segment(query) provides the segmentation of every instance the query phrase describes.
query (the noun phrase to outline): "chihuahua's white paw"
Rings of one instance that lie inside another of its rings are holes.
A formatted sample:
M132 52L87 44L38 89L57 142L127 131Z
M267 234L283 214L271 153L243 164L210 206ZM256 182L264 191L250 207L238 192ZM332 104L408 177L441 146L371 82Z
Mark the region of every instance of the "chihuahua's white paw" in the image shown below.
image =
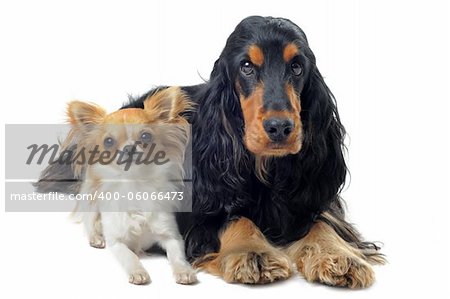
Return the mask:
M100 249L105 248L105 240L103 236L97 234L95 235L94 235L89 238L89 242L91 247L98 248Z
M149 274L144 270L143 269L134 272L129 275L129 282L136 285L141 285L150 283L151 281Z
M185 284L183 285L192 284L196 282L197 282L197 278L195 270L193 270L193 269L189 267L187 268L180 269L175 272L174 273L175 279L178 284Z

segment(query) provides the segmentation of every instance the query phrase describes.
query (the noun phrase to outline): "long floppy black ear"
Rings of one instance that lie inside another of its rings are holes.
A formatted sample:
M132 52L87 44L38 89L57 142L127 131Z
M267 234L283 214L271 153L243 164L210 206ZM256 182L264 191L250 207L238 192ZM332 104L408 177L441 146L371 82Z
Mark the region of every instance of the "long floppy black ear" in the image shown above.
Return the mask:
M230 204L238 205L239 199L236 199L236 194L246 194L242 191L246 180L242 177L247 176L241 171L250 171L248 167L240 167L247 159L242 141L243 131L242 133L243 123L239 100L234 89L234 84L225 58L220 57L215 63L210 79L206 84L205 93L200 96L202 102L198 104L198 109L193 122L193 148L197 150L193 154L193 164L197 169L194 173L195 190L194 195L196 199L193 203L193 211L202 211L196 217L197 228L192 226L192 230L201 231L201 234L190 234L186 250L188 256L193 257L219 249L218 231L210 229L203 229L199 223L204 223L210 227L214 227L219 231L221 225L225 220L226 210L231 209Z
M316 209L322 210L330 205L330 203L338 199L340 190L345 182L347 169L343 153L345 149L344 144L345 130L340 120L335 99L325 82L317 67L314 65L310 73L304 89L301 95L302 109L301 116L303 124L305 137L300 157L303 173L302 177L309 179L308 188L309 203Z
M230 71L225 59L221 56L215 63L210 79L206 93L203 97L203 103L199 104L196 117L203 120L193 122L194 142L194 148L202 148L202 152L197 154L198 156L197 165L205 169L196 172L201 176L207 176L210 178L205 182L209 183L212 176L216 180L220 180L222 185L235 189L239 184L242 179L242 167L238 167L240 163L245 162L245 149L242 141L243 131L243 118L239 100L234 88L234 82L230 75ZM207 198L207 202L203 203L215 210L220 201L213 201ZM205 192L209 192L217 189L216 186L205 186ZM203 184L199 184L203 188ZM240 193L236 191L233 193Z
M378 252L379 247L374 243L364 241L359 232L349 223L345 219L345 213L342 200L339 194L345 182L347 169L344 157L345 146L344 141L346 132L340 120L335 99L316 66L314 66L302 96L302 117L305 133L304 146L300 154L302 170L310 182L303 195L309 198L309 205L322 212L317 218L327 223L346 241L361 250L368 260L374 263L384 263L383 255Z

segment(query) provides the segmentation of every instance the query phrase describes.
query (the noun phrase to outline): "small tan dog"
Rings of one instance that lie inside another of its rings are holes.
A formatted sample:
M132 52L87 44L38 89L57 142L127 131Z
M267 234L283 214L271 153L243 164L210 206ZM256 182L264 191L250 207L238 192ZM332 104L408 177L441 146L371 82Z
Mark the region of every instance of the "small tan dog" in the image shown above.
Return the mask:
M177 283L190 284L196 282L196 273L186 260L184 250L184 243L178 229L174 214L181 192L183 181L183 164L186 146L189 140L190 129L188 123L180 114L192 107L179 88L172 87L159 92L146 100L144 109L129 108L108 114L100 106L77 101L68 104L68 116L73 128L80 137L76 151L78 159L83 156L83 163L77 163L74 170L79 176L83 172L85 178L81 186L80 194L93 196L90 201L83 201L75 213L82 218L91 246L103 248L106 243L129 276L129 282L135 284L145 284L150 282L150 277L137 256L143 251L156 244L165 249ZM149 195L154 195L161 191L176 197L171 200L150 200ZM137 192L148 195L146 202L137 200ZM125 200L116 197L117 193L122 198L126 196ZM86 152L91 155L87 160ZM147 201L151 201L151 210ZM110 198L105 201L105 195Z

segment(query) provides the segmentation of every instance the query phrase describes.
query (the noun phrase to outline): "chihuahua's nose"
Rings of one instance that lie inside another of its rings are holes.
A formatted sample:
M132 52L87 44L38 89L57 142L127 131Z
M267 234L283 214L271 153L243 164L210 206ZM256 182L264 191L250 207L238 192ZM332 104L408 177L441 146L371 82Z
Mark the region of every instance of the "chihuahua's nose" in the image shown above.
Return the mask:
M136 147L133 145L127 145L123 148L123 152L129 155L130 155L136 152Z

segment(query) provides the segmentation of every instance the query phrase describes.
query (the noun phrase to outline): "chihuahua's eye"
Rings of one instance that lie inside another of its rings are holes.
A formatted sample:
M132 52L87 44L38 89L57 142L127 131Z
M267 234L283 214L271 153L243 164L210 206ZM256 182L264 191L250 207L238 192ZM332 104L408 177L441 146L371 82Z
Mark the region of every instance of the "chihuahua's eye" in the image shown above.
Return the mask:
M104 139L104 144L105 148L110 148L115 144L115 140L113 138L109 137L108 137Z
M241 64L240 69L241 73L245 75L245 76L249 76L254 73L254 68L253 64L249 61L243 61Z
M295 63L295 62L291 64L292 73L296 76L300 76L298 75L302 74L303 70L299 63Z
M143 132L141 135L140 140L142 143L146 144L150 143L152 139L152 135L151 134L147 132Z

